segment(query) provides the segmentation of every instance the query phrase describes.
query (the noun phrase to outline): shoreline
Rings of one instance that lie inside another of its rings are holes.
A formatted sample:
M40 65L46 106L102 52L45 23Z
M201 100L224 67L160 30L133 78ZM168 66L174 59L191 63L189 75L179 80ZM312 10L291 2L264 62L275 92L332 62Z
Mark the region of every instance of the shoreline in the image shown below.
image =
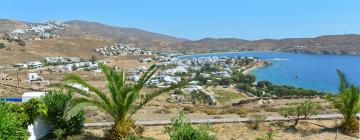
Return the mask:
M205 53L198 53L187 55L180 55L175 57L184 57L193 56L202 55L217 54L223 54L238 53L256 53L260 52L258 53L265 52L277 52L275 51L236 51L232 52L219 52Z
M243 71L242 73L245 74L251 74L251 70L252 71L259 68L263 67L267 65L266 62L268 61L261 60L260 59L257 63L252 66L251 66Z
M218 54L222 54L239 53L260 53L264 52L267 53L265 52L272 53L284 53L297 54L314 55L331 55L348 56L360 56L360 53L343 54L331 54L315 53L303 53L289 52L273 51L235 51L231 52L219 52L203 53L197 53L186 55L179 55L175 57L181 57L179 58L183 57L194 56L201 55Z

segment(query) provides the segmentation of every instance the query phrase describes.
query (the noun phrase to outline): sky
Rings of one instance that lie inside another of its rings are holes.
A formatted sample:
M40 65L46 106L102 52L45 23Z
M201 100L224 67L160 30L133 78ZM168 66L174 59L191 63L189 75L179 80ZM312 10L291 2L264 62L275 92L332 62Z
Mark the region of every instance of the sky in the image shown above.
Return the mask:
M42 22L52 19L63 21L74 20L80 20L93 21L120 27L131 27L182 38L195 40L207 37L220 38L237 38L253 40L271 38L277 39L282 38L314 37L322 35L343 34L360 34L360 0L126 0L128 1L120 0L1 0L0 18L5 19L12 19L33 22Z

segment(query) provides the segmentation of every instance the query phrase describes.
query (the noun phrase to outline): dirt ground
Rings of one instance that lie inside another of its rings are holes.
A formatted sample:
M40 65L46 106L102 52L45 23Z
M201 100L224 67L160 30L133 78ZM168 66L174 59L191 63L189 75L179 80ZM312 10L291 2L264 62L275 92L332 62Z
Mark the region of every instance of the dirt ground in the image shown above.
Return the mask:
M230 123L216 124L210 125L211 134L216 136L220 140L254 140L257 138L265 136L269 127L274 130L274 140L335 140L333 139L342 140L356 140L360 139L359 134L347 135L337 132L336 127L340 122L340 120L302 120L295 129L290 126L294 123L292 122L264 122L260 124L260 129L256 130L252 129L247 123ZM145 131L143 132L142 136L151 137L157 140L168 140L169 138L168 134L164 132L164 126L144 126ZM93 128L91 129L86 129L85 131L95 137L103 137L104 129L96 128L98 129Z

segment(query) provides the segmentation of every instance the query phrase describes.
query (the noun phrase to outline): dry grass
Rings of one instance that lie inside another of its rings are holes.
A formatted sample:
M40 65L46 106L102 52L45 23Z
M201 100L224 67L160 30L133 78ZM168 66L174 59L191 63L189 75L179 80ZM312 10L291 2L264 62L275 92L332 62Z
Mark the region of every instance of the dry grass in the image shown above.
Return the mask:
M247 115L249 114L247 113L253 112L253 111L246 108L241 108L243 107L238 108L234 107L230 107L230 108L223 109L220 113L221 114L235 114L239 115L243 117Z
M244 95L242 93L235 91L233 91L229 89L216 89L212 90L218 95L216 98L216 100L220 102L222 104L223 104L230 101L235 99L239 99L244 98Z
M217 109L202 109L202 111L208 115L217 115L221 112Z
M4 64L19 63L26 62L32 60L40 60L47 56L75 56L87 59L92 58L90 57L94 55L101 59L101 56L94 52L94 49L102 46L112 44L110 41L91 37L79 36L74 37L63 37L52 39L47 39L39 41L26 41L26 46L23 47L19 46L15 43L6 43L8 49L0 49L0 64ZM26 51L20 51L24 49Z
M302 121L296 129L289 129L289 126L293 123L285 122L266 122L260 123L260 130L254 130L248 127L246 123L239 123L219 124L215 124L211 126L215 134L219 140L255 140L256 138L265 136L267 131L265 130L269 127L275 130L275 134L274 139L278 140L330 140L335 139L336 135L338 140L358 140L360 137L358 136L350 136L338 133L337 135L335 126L339 123L339 120L305 120L307 121ZM168 135L164 132L163 134L164 126L145 126L145 130L142 136L151 137L162 140L169 139Z
M199 110L194 107L190 105L185 106L183 107L183 111L185 111L191 113L199 112Z

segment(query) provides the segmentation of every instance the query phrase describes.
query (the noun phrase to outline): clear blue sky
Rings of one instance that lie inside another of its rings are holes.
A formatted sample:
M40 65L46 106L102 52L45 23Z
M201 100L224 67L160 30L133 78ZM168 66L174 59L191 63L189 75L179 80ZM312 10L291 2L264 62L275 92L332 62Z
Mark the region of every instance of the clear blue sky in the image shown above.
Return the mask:
M154 32L190 39L200 39L206 37L228 37L248 39L278 38L301 37L312 37L320 35L333 34L355 33L360 34L360 0L215 0L130 0L126 1L118 0L1 0L0 18L4 18L35 22L42 22L49 19L55 19L63 21L72 20L76 19L81 20L95 21L116 26L138 28Z

